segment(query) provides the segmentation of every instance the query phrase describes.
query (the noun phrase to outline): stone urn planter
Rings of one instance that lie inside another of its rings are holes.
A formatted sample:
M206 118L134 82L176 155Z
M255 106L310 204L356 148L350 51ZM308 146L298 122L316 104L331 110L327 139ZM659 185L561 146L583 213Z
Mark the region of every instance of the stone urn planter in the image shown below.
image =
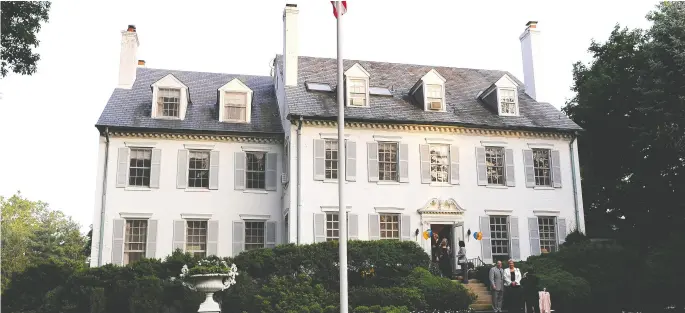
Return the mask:
M187 265L183 266L180 277L184 286L192 290L204 293L206 297L204 302L199 305L198 313L219 313L221 310L220 305L213 298L214 293L222 291L227 289L235 283L235 276L238 275L236 266L233 264L229 267L226 262L216 257L210 257L207 259L200 260L197 265L189 269Z

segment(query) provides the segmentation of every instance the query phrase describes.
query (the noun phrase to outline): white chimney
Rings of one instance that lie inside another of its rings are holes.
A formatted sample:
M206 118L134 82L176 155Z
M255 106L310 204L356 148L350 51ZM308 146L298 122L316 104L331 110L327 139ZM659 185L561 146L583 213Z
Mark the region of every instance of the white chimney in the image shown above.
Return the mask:
M134 25L128 25L127 30L121 32L122 33L119 73L118 88L131 89L132 86L136 78L136 71L138 63L136 59L137 55L137 51L139 44L138 36Z
M298 58L299 54L298 47L298 19L299 9L297 8L297 4L286 4L283 15L284 28L283 57L283 69L285 84L287 86L297 86L298 82Z
M542 54L540 50L541 46L540 32L537 28L537 21L530 21L526 24L526 28L519 38L521 42L522 59L523 67L525 89L526 93L534 99L538 100L539 91L536 87L536 81L541 82L543 79L541 75L542 71L542 62L541 60Z

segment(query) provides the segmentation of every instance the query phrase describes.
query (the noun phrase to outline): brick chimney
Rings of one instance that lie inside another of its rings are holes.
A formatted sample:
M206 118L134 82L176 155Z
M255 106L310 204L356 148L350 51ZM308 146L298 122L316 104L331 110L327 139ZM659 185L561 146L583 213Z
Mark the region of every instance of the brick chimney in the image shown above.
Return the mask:
M540 90L536 88L536 81L540 82L544 79L541 75L542 63L540 32L537 28L537 21L530 21L526 24L526 28L519 38L521 43L522 59L525 89L526 93L534 99L538 100Z
M136 78L137 60L136 56L139 43L135 25L128 25L127 29L121 32L122 34L119 71L118 88L131 89L132 86Z
M284 31L284 39L283 46L284 50L283 55L283 69L285 86L297 86L298 66L298 58L299 54L298 47L299 43L298 40L298 18L299 10L296 4L286 4L283 15Z

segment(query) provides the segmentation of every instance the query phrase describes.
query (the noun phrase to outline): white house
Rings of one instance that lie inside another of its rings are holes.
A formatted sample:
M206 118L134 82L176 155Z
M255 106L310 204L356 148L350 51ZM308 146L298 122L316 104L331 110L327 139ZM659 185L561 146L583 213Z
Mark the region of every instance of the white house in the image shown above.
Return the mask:
M535 79L540 80L534 64L539 32L534 21L528 23L521 37L525 84L505 71L456 68L351 60L344 60L345 80L346 156L337 155L336 59L298 56L298 6L289 3L284 10L284 53L275 57L273 77L265 77L150 69L136 64L137 34L133 25L123 32L119 82L96 125L101 135L91 265L122 264L144 257L165 257L177 248L198 254L234 255L242 251L288 243L304 244L337 239L339 226L337 188L338 174L346 179L348 238L362 240L390 239L415 241L429 253L431 244L421 236L428 228L455 243L464 239L469 257L489 262L496 258L524 259L544 251L555 251L571 229L584 229L576 133L582 129L548 103L535 101ZM339 161L346 162L346 173L337 173ZM482 231L482 241L466 235Z

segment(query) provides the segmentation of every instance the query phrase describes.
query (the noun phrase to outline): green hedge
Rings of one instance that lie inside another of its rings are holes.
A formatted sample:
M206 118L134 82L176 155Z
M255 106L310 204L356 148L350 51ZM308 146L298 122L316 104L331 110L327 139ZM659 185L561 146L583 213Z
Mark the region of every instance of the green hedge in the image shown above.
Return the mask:
M163 260L143 260L124 267L109 265L97 268L86 268L49 263L28 270L14 279L8 289L2 296L2 310L6 312L57 313L158 313L176 313L195 312L205 297L200 293L191 291L177 279L182 266L197 261L190 255L177 252ZM222 303L222 313L262 312L339 312L339 291L336 242L301 246L287 245L275 248L249 251L226 261L236 264L239 270L237 284L226 291L215 294L215 298ZM425 268L429 262L428 255L414 242L374 241L370 242L352 241L349 245L349 266L350 288L349 303L351 312L383 312L388 313L457 311L468 307L474 300L461 284L430 274Z

